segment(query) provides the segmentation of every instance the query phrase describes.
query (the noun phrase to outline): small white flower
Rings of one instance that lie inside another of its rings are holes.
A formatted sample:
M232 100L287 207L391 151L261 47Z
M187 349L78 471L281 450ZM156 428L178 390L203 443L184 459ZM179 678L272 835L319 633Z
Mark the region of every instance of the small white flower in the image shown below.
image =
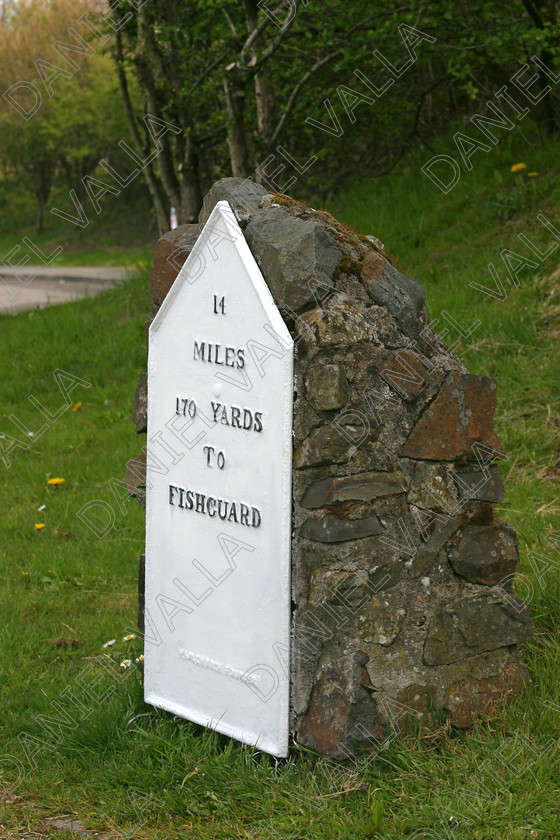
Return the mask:
M116 643L116 639L112 639L103 644L103 648L106 648L111 646Z
M135 634L130 633L123 637L123 641L129 641L135 638L136 637Z
M143 662L144 660L144 655L141 655L135 659L136 663Z
M44 510L45 510L46 506L44 503L43 505L38 508L39 513L40 512Z
M124 659L120 664L120 667L124 669L125 669L129 668L132 664L132 661L128 659Z

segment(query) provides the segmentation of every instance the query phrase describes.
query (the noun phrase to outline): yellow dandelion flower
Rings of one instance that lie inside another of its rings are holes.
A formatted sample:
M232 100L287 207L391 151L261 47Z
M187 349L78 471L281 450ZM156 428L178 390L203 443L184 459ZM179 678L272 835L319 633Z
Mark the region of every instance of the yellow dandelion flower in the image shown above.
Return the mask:
M80 410L82 406L82 402L77 402L79 403L76 403L72 410L74 411L72 412L76 412Z
M516 172L521 171L527 168L527 165L524 163L519 163L512 165L510 172Z
M50 485L57 486L65 482L65 478L56 477L48 480L47 484Z
M46 524L42 523L35 523L34 528L38 531L44 528Z
M537 172L529 172L528 175L528 177L536 177L540 174Z

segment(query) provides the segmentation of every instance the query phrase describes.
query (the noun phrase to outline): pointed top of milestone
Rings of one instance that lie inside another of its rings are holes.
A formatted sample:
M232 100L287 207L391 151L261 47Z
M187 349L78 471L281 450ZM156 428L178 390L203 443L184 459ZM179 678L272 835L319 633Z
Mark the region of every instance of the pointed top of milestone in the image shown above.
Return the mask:
M229 201L221 200L216 203L193 248L150 326L150 335L155 335L179 301L184 298L192 317L196 319L196 310L200 302L212 297L211 286L219 284L221 289L235 290L238 302L243 296L245 302L252 291L258 299L262 313L262 322L269 322L271 327L285 346L291 346L293 341L260 269L247 243Z

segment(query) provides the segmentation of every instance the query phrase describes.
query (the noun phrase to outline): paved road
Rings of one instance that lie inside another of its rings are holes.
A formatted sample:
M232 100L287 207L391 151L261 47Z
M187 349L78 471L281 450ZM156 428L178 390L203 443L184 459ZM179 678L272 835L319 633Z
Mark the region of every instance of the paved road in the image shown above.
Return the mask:
M0 313L12 313L61 303L96 294L122 282L128 274L129 269L101 267L79 267L75 268L25 265L21 267L12 267L0 266Z

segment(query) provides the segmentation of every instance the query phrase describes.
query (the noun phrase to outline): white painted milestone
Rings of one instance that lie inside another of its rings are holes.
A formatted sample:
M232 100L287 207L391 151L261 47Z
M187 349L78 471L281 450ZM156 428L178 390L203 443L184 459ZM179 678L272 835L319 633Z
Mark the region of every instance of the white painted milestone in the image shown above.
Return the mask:
M293 342L228 203L221 200L215 208L151 326L148 365L148 434L147 457L145 701L278 756L287 756L289 717L290 579L293 368Z

